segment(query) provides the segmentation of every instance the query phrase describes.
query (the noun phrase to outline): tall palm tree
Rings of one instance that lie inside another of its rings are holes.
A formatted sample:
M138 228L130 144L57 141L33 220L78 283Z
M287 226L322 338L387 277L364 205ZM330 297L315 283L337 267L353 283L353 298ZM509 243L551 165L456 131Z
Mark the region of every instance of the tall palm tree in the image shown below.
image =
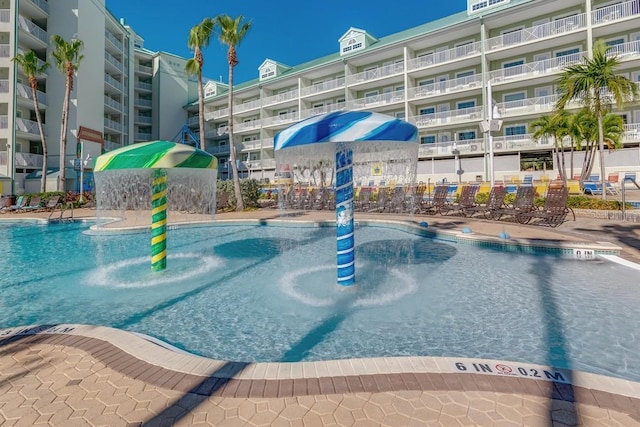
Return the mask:
M562 145L562 137L564 133L559 114L551 116L547 115L543 115L533 121L528 125L533 133L532 138L535 140L539 140L545 138L554 138L554 146L553 151L555 155L559 175L566 187L566 172L564 168L564 161L561 160L560 153Z
M219 28L219 41L228 46L227 57L229 67L228 116L228 129L230 153L230 160L232 168L237 211L242 211L244 207L242 197L240 183L236 161L236 149L233 138L233 69L239 62L237 56L236 48L244 38L251 26L251 22L241 22L245 19L241 14L235 19L227 15L220 15L215 18Z
M55 66L65 75L65 91L63 103L61 122L60 145L60 165L58 187L58 191L65 191L66 178L65 175L65 160L67 141L68 117L70 98L73 89L74 75L79 68L79 64L83 57L80 53L83 47L83 40L72 39L69 43L59 35L52 35L51 40L54 46L54 50L51 54L55 62Z
M591 110L597 118L599 159L600 163L600 173L601 185L605 188L606 182L604 158L603 116L611 109L611 101L615 101L616 107L621 108L627 103L633 101L639 96L637 84L626 77L614 74L620 62L616 55L610 56L606 54L608 47L603 40L597 40L594 44L592 58L587 58L581 63L566 67L558 82L558 88L560 92L560 96L556 104L556 110L564 109L567 103L574 99L581 102ZM602 191L602 199L606 201L606 192Z
M202 77L202 71L204 62L202 50L209 45L210 38L215 28L215 20L211 18L204 18L201 23L192 27L189 33L188 47L194 51L194 57L188 60L185 65L185 70L188 74L197 76L198 84L199 127L199 132L200 146L199 148L206 151L204 115L204 93Z
M38 88L38 83L37 79L39 75L44 74L49 66L47 62L40 63L40 60L32 49L24 53L18 53L13 59L21 68L23 73L27 76L31 89L35 113L40 135L43 158L41 185L40 192L43 193L46 191L46 181L48 165L48 154L42 119L40 114L39 103L37 94Z

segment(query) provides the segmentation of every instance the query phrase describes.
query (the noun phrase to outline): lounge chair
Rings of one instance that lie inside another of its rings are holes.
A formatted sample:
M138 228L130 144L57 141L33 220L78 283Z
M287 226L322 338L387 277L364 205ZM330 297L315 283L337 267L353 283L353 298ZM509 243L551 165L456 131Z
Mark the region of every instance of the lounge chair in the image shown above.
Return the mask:
M39 196L32 196L28 204L17 210L18 211L33 211L41 209L41 197Z
M370 206L370 201L372 193L372 189L369 187L362 187L359 192L357 197L354 203L354 211L364 212L368 211Z
M472 216L477 213L483 213L486 218L491 219L499 219L494 217L494 212L505 207L504 203L506 194L506 190L504 186L500 185L501 186L495 186L491 189L487 203L483 205L477 205L466 209L465 214Z
M421 204L420 209L420 213L441 213L444 208L445 210L449 202L447 198L449 190L449 185L437 185L434 191L432 200Z
M569 212L573 213L574 221L575 219L575 215L571 209L567 207L568 189L565 187L550 187L547 193L544 206L541 209L519 214L519 222L523 223L527 223L532 219L536 218L540 220L539 223L547 224L552 227L556 227L563 223L566 217Z
M457 212L464 216L466 215L465 210L473 207L477 205L475 201L475 197L478 191L479 185L466 184L462 186L462 187L458 202L445 205L441 210L440 213L444 215L445 214Z
M385 211L396 213L404 212L406 208L407 200L406 201L407 194L406 189L402 186L396 186L393 190L389 201L385 207Z
M535 206L535 187L527 186L520 186L517 190L513 205L498 209L492 210L492 219L498 220L502 218L502 216L514 216L517 221L523 223L529 222L525 219L521 219L521 214L530 212L536 209Z
M223 191L221 191L216 194L216 211L222 211L227 208L228 208L229 198L229 192Z
M26 196L20 195L17 199L15 204L13 205L6 206L1 209L1 212L4 213L14 211L22 208L26 205L27 201L28 200Z
M369 212L383 212L387 209L387 205L390 199L389 194L389 189L382 186L378 188L377 197L376 201L370 205Z
M61 196L55 195L51 197L42 209L45 211L52 211L60 205L61 205L59 201Z

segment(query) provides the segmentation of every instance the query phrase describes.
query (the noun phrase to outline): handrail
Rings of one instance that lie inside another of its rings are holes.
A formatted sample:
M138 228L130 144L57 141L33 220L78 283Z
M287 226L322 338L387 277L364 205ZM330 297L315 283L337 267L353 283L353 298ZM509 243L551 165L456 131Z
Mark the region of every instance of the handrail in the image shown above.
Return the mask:
M630 181L639 189L640 189L640 185L636 182L634 178L630 177L625 177L622 181L621 189L622 193L622 213L623 221L626 221L626 200L625 185L625 181Z

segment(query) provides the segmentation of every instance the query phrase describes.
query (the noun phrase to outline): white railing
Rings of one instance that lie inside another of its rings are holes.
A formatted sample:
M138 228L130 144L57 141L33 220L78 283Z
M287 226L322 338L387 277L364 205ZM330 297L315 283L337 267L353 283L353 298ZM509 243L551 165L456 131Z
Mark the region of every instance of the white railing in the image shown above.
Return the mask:
M379 79L384 78L398 74L404 72L404 62L400 62L391 64L367 70L346 77L347 84L351 85Z
M8 125L9 121L8 119L8 115L0 115L0 129L8 129Z
M241 150L244 151L249 151L258 149L262 148L262 140L254 140L252 141L242 141L241 144Z
M117 59L112 55L107 52L105 52L105 60L109 63L115 67L120 71L123 71L123 64Z
M23 29L24 31L33 35L42 41L48 44L48 39L47 32L43 29L31 21L20 15L19 20L19 28Z
M271 105L287 101L298 98L299 93L298 89L294 89L289 91L270 96L262 99L262 105L265 106Z
M414 70L435 65L457 60L472 56L479 55L481 51L481 42L475 42L441 51L431 53L417 57L408 61L407 66L408 71Z
M408 121L415 124L416 126L420 128L443 125L462 122L473 121L480 121L483 117L483 106L476 106L478 107L473 107L449 111L426 114L410 117Z
M24 84L18 84L16 87L16 91L17 95L23 98L33 101L33 95L31 87ZM43 92L38 90L36 91L37 95L38 103L42 105L47 105L47 95Z
M27 120L22 118L16 118L16 130L40 136L38 125L36 121Z
M348 109L361 109L366 108L383 106L385 105L403 102L405 99L405 95L404 91L395 91L377 95L373 95L362 98L351 100L347 102Z
M1 11L0 9L0 22L5 23L9 23L11 17L10 10L6 9L2 9Z
M261 125L261 121L259 119L256 119L252 120L240 123L234 125L234 130L238 132L243 131L258 129L259 129Z
M136 70L140 72L148 74L152 74L153 72L153 68L150 66L148 66L139 64L136 66Z
M607 51L607 56L611 56L615 55L618 59L623 60L635 58L640 56L640 40L636 40L631 42L610 46Z
M271 117L263 118L262 123L263 126L277 125L278 124L288 123L299 120L299 112L291 112L293 113L282 114Z
M507 79L527 78L536 75L548 74L561 71L568 66L583 62L586 52L580 52L563 56L535 62L524 64L492 71L487 74L490 81L497 83Z
M122 83L118 81L108 74L105 73L105 82L107 83L116 89L123 91L123 83Z
M635 123L633 124L628 124L624 125L624 129L623 138L625 142L636 142L640 140L640 123Z
M319 107L303 110L300 113L300 118L303 119L317 115L331 112L336 111L343 111L346 107L346 102L338 102L340 103L331 104Z
M0 58L9 58L11 55L10 45L8 44L0 44Z
M276 165L276 160L274 159L264 159L260 160L260 165L262 169L274 169Z
M1 79L0 82L0 93L8 93L9 91L9 80L7 79Z
M305 96L323 92L345 87L345 77L341 77L335 79L319 83L314 84L310 86L302 88L300 92L301 96Z
M636 0L630 0L632 1L623 2L597 9L591 12L592 20L592 24L595 25L609 23L613 21L619 20L640 14L640 6Z
M105 95L104 98L104 100L105 104L110 106L115 109L121 112L123 107L121 103Z
M136 98L134 102L134 106L139 106L152 107L152 101L150 100L140 98Z
M260 99L255 99L257 100L254 100L242 103L236 106L234 106L234 112L238 113L259 108L262 104L262 103Z
M228 116L228 108L223 108L221 109L215 110L213 111L205 112L205 121L209 121L215 119L217 119L223 117Z
M461 91L482 86L482 75L478 74L470 76L462 77L457 79L444 81L425 85L409 89L409 100L422 98L424 97L436 95L440 93Z
M522 44L549 37L554 37L561 34L576 30L586 28L586 14L583 13L550 22L521 30L507 33L496 37L491 38L486 41L486 48L488 52L506 47L511 47Z
M104 119L104 126L105 126L111 129L119 131L122 131L122 126L121 124L109 119L105 118Z
M24 168L41 168L43 164L43 155L39 154L28 153L20 152L15 152L15 167ZM7 151L0 151L0 165L6 166L8 161L8 155Z

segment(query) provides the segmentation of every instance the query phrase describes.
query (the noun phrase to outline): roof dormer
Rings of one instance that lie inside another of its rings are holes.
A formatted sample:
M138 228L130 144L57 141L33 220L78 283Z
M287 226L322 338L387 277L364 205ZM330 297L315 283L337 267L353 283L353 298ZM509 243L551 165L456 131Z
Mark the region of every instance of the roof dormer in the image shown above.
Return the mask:
M228 88L227 84L213 80L209 80L203 87L204 97L206 98L215 96L221 93L222 89Z
M372 36L363 30L352 27L339 39L340 45L340 55L344 55L367 48L368 47L378 41L378 39Z
M508 4L510 0L467 0L467 4L468 6L467 10L467 14L470 15L483 12L487 10L498 6L502 6Z
M277 62L270 59L265 59L265 60L258 69L259 69L259 80L261 81L275 77L280 75L284 72L290 69L291 67Z

